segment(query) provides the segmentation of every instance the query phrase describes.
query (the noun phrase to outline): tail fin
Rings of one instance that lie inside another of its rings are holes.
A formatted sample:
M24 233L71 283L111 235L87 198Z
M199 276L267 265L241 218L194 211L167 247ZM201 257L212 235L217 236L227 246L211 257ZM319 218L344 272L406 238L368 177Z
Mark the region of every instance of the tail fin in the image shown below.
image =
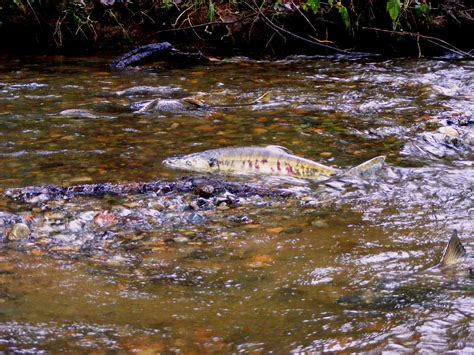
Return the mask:
M460 261L466 256L466 251L457 235L457 231L454 231L444 251L441 261L441 265L446 266L458 263Z
M348 170L342 175L347 176L360 176L358 177L368 176L373 174L382 168L383 165L385 161L386 156L378 156Z

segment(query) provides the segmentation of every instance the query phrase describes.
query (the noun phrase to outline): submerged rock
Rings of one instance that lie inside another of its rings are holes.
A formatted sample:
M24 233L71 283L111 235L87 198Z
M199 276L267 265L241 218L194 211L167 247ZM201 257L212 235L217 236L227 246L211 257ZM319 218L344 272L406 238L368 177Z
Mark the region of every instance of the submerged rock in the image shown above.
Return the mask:
M32 209L30 202L37 194L46 198L46 200L37 201L35 217L28 221L29 228L22 223L24 227L17 226L10 231L8 226L26 219L24 212L6 215L3 224L0 228L0 237L8 241L30 238L33 242L28 244L22 243L21 248L37 248L47 253L57 253L69 255L105 258L124 252L142 253L164 247L166 241L171 240L179 246L202 244L201 238L212 239L221 234L221 229L216 227L229 222L229 214L217 212L219 208L255 204L260 206L266 195L270 200L291 195L287 192L244 184L200 177L168 182L155 181L150 183L77 185L69 187L49 186L41 186L7 190L6 194L16 201L18 207L22 202L28 211ZM250 222L245 217L242 223Z
M206 218L200 214L199 213L193 212L188 216L187 221L189 223L199 225L205 222Z
M98 227L103 228L111 227L117 224L118 224L118 219L115 215L115 214L108 211L104 211L97 214L94 218L94 222Z
M82 221L78 219L73 219L75 220L70 221L67 226L70 231L74 233L77 233L82 231L84 227L85 223Z
M465 156L472 153L474 148L473 144L474 142L472 134L468 133L460 134L456 129L448 129L448 127L443 127L444 129L435 133L431 132L424 132L418 135L404 146L401 152L402 155L418 158L449 158L451 159Z
M324 219L318 219L320 218L313 220L311 223L312 226L318 228L322 229L330 227L328 221Z
M187 243L189 242L189 238L184 236L180 236L173 238L173 241L177 243L183 243L181 244Z
M115 93L118 96L135 96L158 95L168 95L183 92L181 88L176 87L164 86L134 86Z
M84 109L66 109L68 110L64 110L59 113L61 116L73 118L89 118L93 119L99 117L92 112L92 111Z
M209 62L209 59L199 52L191 53L179 51L168 42L162 42L160 43L153 43L136 48L113 61L110 66L114 68L121 69L128 67L159 61L164 61L172 63L197 64L203 64Z
M18 188L7 189L4 195L14 200L30 203L30 199L40 195L47 199L41 202L52 200L61 199L69 199L81 196L103 197L105 194L123 196L135 194L153 193L157 195L165 195L173 193L190 193L196 191L198 186L209 185L214 188L215 201L214 205L224 202L232 205L238 203L237 197L252 196L276 196L283 197L296 195L295 193L284 188L279 189L270 187L256 186L249 184L202 177L191 177L176 181L159 181L119 184L104 183L79 185L65 187L50 185L52 186L33 186ZM93 211L85 211L78 217L81 219L91 221L97 213ZM167 201L155 201L153 205L159 205L159 210L168 205Z
M140 108L136 111L139 113L158 113L162 112L167 113L179 113L186 112L191 110L195 110L199 107L195 105L186 101L174 99L156 99L146 103Z
M29 227L26 224L22 223L16 223L12 228L7 235L7 239L10 241L19 241L26 240L29 236L31 232Z
M0 227L3 226L11 225L15 223L20 222L20 217L15 215L14 214L1 211L0 212Z

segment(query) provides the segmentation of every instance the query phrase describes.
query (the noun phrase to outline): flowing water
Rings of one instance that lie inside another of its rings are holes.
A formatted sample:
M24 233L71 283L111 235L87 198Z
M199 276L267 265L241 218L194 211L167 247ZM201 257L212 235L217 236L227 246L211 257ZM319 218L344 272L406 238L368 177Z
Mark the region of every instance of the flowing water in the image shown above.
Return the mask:
M378 155L387 155L388 166L377 175L364 180L320 183L248 177L222 176L218 178L264 186L282 186L292 195L233 197L226 193L211 206L205 198L190 193L133 195L21 201L0 196L0 351L81 351L218 352L387 351L474 352L474 279L464 270L429 269L438 263L452 229L456 229L469 254L474 254L474 121L474 63L425 60L357 61L297 58L274 62L259 62L238 58L207 66L187 68L159 67L120 71L109 70L107 64L112 58L46 57L28 58L0 57L0 191L31 185L70 185L107 182L118 183L158 180L176 181L193 173L167 169L160 162L167 157L221 147L252 145L281 145L304 157L345 169ZM159 109L148 112L137 112L149 99L179 99L194 96L211 107L192 107L185 110ZM31 232L27 240L11 241L8 236L16 222L26 224ZM439 126L450 124L457 132L442 136L442 144L435 140ZM139 85L156 88L134 94L122 91ZM266 92L272 92L269 102L247 105ZM370 297L356 298L367 290Z

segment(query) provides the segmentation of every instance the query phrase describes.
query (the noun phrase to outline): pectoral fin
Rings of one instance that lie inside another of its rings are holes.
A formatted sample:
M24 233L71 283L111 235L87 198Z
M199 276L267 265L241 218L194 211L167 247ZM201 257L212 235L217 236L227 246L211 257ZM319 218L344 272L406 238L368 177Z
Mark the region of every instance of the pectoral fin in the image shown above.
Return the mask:
M160 99L153 99L147 103L141 108L136 112L142 113L146 113L153 110L156 106L156 105L159 100Z
M462 259L466 257L466 251L457 235L455 230L449 241L445 249L440 263L444 266L452 265L457 263L461 261Z
M347 176L368 176L375 173L376 172L381 169L385 161L386 156L378 156L348 170L342 175Z

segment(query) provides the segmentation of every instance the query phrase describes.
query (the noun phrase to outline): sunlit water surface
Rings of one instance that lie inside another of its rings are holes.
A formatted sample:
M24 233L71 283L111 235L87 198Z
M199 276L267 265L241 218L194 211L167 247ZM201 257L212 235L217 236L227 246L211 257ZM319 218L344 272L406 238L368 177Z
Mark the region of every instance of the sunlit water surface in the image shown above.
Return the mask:
M16 248L5 241L0 247L0 350L138 350L159 352L336 351L442 351L453 350L474 351L474 280L464 272L425 271L438 263L452 229L457 229L466 248L472 255L474 239L474 170L471 153L443 159L401 154L404 145L422 131L431 129L429 122L451 116L472 115L474 108L474 67L472 63L419 60L368 62L299 59L277 62L230 61L209 66L119 71L108 70L109 58L40 57L25 59L2 57L0 63L0 190L20 186L51 184L66 186L85 183L175 180L191 173L166 169L161 162L166 157L220 147L274 144L284 146L301 156L346 169L378 155L387 155L388 167L379 176L350 186L305 184L296 198L269 197L203 214L205 221L184 223L170 212L165 219L162 205L160 225L150 222L145 229L115 225L113 230L87 231L93 240L100 233L109 238L112 252L93 249L81 254L69 244L62 220L36 207L0 198L0 212L14 214L34 225L34 218L58 219L57 230L48 229L26 246ZM155 196L135 196L129 199L84 197L51 208L71 218L78 213L135 210L150 217ZM195 95L207 102L231 107L183 112L135 113L141 102L161 97L177 99ZM339 298L366 290L375 295L374 302L339 304ZM168 87L168 93L116 95L121 91L134 86ZM59 114L68 109L86 110L94 116L70 117ZM270 91L270 102L259 105L231 106L250 102ZM125 235L116 246L112 236L127 228ZM61 234L62 244L54 248L47 243ZM175 199L163 208L180 210ZM2 239L10 226L0 226Z

